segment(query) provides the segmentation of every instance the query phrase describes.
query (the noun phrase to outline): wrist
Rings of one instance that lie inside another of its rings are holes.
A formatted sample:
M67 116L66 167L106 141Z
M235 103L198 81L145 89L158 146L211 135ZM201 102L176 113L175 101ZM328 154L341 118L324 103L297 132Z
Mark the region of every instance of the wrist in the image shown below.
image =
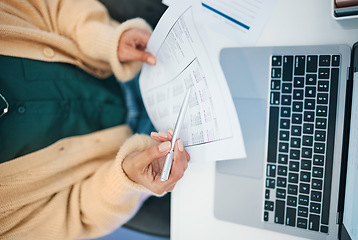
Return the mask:
M117 170L123 175L126 180L128 185L135 189L153 194L152 192L139 183L137 179L132 176L136 176L132 172L132 168L129 164L129 159L134 156L138 153L143 151L147 149L156 143L156 142L146 135L140 134L136 134L131 137L127 139L121 147L117 154L115 166Z
M133 182L139 184L135 177L136 176L132 173L134 172L130 164L130 159L135 156L139 152L134 152L132 153L131 153L122 160L121 166L122 170L127 177L129 179Z

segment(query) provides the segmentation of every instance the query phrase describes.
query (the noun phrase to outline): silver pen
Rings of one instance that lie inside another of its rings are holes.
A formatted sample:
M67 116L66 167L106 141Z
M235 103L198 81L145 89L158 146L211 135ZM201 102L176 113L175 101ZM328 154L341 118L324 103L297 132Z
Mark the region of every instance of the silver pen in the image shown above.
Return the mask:
M169 172L170 174L173 159L175 142L178 139L180 130L185 117L186 110L188 106L190 93L191 92L191 88L189 88L185 96L182 104L178 116L175 126L173 135L171 141L171 148L169 152L166 157L164 165L162 171L160 179L162 181L167 181L169 177Z

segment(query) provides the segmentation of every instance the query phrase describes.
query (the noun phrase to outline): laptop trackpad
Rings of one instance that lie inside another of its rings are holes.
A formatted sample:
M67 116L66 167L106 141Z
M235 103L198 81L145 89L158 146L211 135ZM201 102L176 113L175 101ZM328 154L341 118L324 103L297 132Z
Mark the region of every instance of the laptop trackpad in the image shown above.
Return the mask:
M265 149L266 131L266 126L267 122L266 117L267 104L265 100L261 99L253 99L233 98L240 122L246 150L247 158L245 159L230 160L220 161L216 163L216 170L221 173L242 176L256 178L262 178L266 153Z

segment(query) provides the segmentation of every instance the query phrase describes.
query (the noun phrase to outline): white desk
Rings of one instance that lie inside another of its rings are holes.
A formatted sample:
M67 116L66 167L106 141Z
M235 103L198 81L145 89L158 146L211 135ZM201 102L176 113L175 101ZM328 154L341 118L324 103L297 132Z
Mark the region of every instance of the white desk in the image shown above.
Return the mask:
M172 195L171 222L171 239L176 240L212 240L223 239L228 240L233 239L237 240L252 239L272 239L276 240L285 239L303 239L295 237L235 224L216 219L213 214L214 198L215 162L205 164L201 163L191 163L184 177L177 185ZM358 19L341 21L334 20L331 16L331 0L278 0L277 4L258 41L256 46L293 45L336 44L336 43L352 45L358 40ZM227 42L221 42L215 50L218 56L221 47L231 45L228 39Z

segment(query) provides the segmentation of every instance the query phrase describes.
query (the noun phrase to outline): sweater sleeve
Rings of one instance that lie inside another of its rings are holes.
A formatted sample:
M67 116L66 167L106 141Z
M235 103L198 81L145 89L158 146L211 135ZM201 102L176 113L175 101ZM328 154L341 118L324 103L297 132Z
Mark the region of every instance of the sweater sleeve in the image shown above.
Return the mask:
M63 0L58 4L52 4L53 0L51 0L50 15L57 24L54 28L62 35L64 35L76 42L83 53L91 58L109 63L115 76L120 80L125 81L133 78L136 73L140 70L142 63L138 61L123 63L119 62L117 54L118 43L122 33L127 30L134 28L139 28L151 32L151 27L142 19L138 18L132 19L120 24L112 19L110 17L106 8L100 2L93 0Z
M121 167L122 160L132 152L144 150L156 143L149 136L141 135L130 136L130 130L126 127L122 126L86 135L64 139L46 148L0 165L0 238L5 239L66 239L89 238L97 237L108 233L119 227L131 218L151 192L142 186L133 182L126 176Z

